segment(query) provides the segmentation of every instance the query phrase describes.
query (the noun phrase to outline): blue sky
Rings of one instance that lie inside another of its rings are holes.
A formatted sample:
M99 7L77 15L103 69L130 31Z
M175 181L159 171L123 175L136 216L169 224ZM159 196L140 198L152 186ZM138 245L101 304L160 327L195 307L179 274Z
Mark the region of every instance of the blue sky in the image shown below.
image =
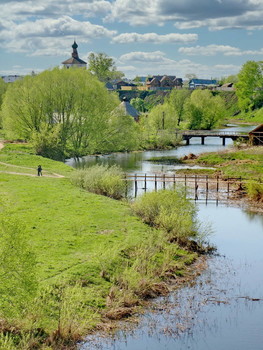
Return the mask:
M118 70L122 70L129 79L139 75L171 74L184 79L187 74L194 74L199 78L219 78L237 73L247 60L263 61L262 31L263 27L263 0L13 0L0 0L0 74L4 75L37 72L57 66L71 56L73 42L76 38L80 58L87 62L89 52L104 52L114 58Z

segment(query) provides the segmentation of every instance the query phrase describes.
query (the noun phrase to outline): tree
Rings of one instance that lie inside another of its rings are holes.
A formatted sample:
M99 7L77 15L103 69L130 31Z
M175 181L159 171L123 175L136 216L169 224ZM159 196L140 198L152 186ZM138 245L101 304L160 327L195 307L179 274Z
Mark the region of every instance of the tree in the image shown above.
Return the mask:
M186 102L189 98L191 94L191 91L184 89L176 90L178 89L173 89L167 100L172 110L175 114L177 118L177 126L179 127L181 122L183 119L184 111Z
M110 144L110 131L112 127L112 110L118 105L119 101L116 95L108 92L103 83L85 69L60 69L56 68L50 71L46 71L34 77L27 76L22 80L17 81L10 86L5 96L3 104L3 123L9 137L33 140L36 148L40 154L57 159L59 154L66 156L79 156L95 152L108 151L105 145ZM118 150L117 140L122 143L121 137L114 136L114 143ZM128 138L131 131L133 130L129 129L125 131Z
M238 98L239 107L245 112L253 110L253 109L262 107L263 103L263 61L258 62L252 61L247 61L242 67L238 75L238 81L235 85Z
M123 77L125 75L121 72L116 70L115 62L114 62L113 58L110 57L104 53L90 53L89 58L88 56L89 71L93 74L97 76L100 81L106 82L115 79L119 79Z
M188 119L189 127L191 129L205 129L209 130L215 127L218 123L225 115L225 107L224 102L220 96L213 96L209 90L196 90L193 91L189 100L187 101L185 109L186 109L186 115Z
M143 99L142 99L138 97L136 98L131 99L130 103L134 108L140 112L144 113L146 110L145 104Z
M5 83L5 82L1 77L0 79L0 111L1 109L2 103L4 95L7 89L7 83ZM0 117L0 128L2 123L1 122L1 114Z

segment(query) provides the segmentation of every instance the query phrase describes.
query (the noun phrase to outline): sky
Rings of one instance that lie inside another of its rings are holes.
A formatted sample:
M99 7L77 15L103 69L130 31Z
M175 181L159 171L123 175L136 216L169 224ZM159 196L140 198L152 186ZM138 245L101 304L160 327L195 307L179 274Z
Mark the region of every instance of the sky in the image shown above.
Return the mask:
M87 62L89 53L104 52L114 59L117 69L123 72L127 78L133 78L138 75L142 76L163 74L172 75L185 79L188 74L194 74L201 79L219 78L237 73L247 60L263 61L263 0L0 0L0 75L29 74L33 71L37 73L61 65L61 62L71 57L73 43L76 39L80 59Z

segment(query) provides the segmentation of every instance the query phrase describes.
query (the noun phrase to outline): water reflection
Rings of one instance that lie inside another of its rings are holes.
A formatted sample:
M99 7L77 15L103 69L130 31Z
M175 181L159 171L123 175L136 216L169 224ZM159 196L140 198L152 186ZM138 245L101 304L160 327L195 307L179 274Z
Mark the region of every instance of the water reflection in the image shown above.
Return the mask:
M199 218L203 221L209 220L213 222L214 235L210 238L217 246L220 254L209 259L208 268L194 283L172 294L167 298L160 298L153 305L153 310L141 317L138 327L131 331L119 332L111 339L89 338L88 342L81 347L82 350L92 349L111 350L148 350L156 349L175 350L179 349L204 350L209 349L220 350L224 349L249 350L262 350L263 338L263 281L262 277L263 261L262 253L263 243L263 232L262 217L258 215L250 216L239 208L228 207L220 205L220 207L199 205Z

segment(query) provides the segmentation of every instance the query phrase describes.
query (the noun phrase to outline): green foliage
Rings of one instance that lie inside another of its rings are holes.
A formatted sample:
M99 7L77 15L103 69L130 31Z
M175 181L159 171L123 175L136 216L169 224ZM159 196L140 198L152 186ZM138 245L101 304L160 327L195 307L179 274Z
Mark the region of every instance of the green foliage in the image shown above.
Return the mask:
M174 113L177 117L177 126L179 127L181 122L182 122L184 115L186 102L187 102L192 92L187 89L182 89L176 90L178 89L173 89L167 100L167 101L170 106L172 110L171 113Z
M134 212L142 218L145 223L164 229L167 233L170 240L181 240L196 236L197 232L196 231L197 224L196 217L196 208L186 197L184 189L177 189L175 190L164 190L156 192L147 193L139 198L133 205Z
M88 56L89 71L97 76L99 80L105 82L109 81L113 79L119 79L125 75L123 73L116 70L115 63L113 59L104 53L90 53L89 58Z
M101 147L108 138L107 132L110 127L111 111L118 105L118 100L116 96L109 93L102 83L88 71L83 69L60 69L56 68L51 71L46 71L34 77L27 76L22 80L17 81L9 87L5 96L3 104L3 124L8 137L28 139L34 139L34 143L46 154L63 152L75 156L83 155L95 151L99 152ZM51 142L55 137L55 150L50 150ZM49 131L50 137L46 136Z
M3 100L4 95L7 89L7 83L5 83L3 79L0 76L0 111L1 109L1 108ZM0 129L2 126L1 113L0 116Z
M127 189L127 185L124 180L124 175L121 169L117 166L112 166L112 167L100 165L97 165L92 167L81 170L78 170L73 173L71 179L72 183L90 192L107 196L115 199L119 199L124 197Z
M65 156L65 153L61 144L60 139L61 126L59 125L52 127L44 123L39 132L33 131L31 138L31 142L35 150L35 154L45 157L56 160L64 160Z
M242 67L238 75L238 81L235 85L238 98L239 107L245 112L253 110L253 109L262 107L263 103L263 92L262 88L263 84L263 62L247 61Z
M142 113L146 111L146 109L145 105L144 100L138 97L136 98L131 99L130 103L134 108L140 112L142 112Z
M0 227L0 276L1 280L0 291L0 316L10 319L18 317L23 317L28 311L28 309L33 300L36 295L38 284L36 278L36 263L35 256L29 248L29 244L24 236L24 232L25 228L19 224L17 220L11 218L10 213L5 213L4 217L5 218L1 218ZM5 217L8 215L8 219Z
M226 113L224 103L220 96L215 96L208 90L196 90L192 92L192 93L190 98L187 103L186 108L186 112L189 122L189 129L205 129L209 130L215 127L224 117Z
M247 194L250 199L254 201L263 202L263 183L261 183L253 181L250 181L246 183L246 188Z

